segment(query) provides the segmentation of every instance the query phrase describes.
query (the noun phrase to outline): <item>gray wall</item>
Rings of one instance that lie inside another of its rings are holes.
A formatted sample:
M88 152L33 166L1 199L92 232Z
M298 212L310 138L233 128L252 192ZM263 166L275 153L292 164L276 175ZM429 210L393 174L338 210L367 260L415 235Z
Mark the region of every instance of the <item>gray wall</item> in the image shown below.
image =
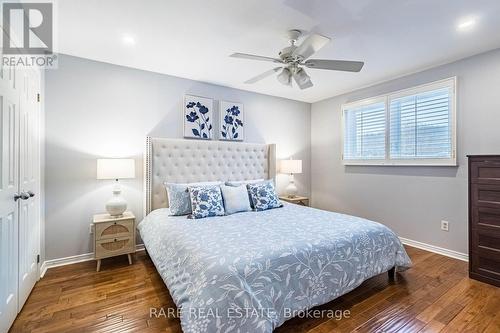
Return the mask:
M186 93L226 100L243 102L246 113L246 142L276 143L278 158L296 157L303 160L304 172L295 178L300 194L310 195L310 104L203 83L190 80L112 65L69 56L60 55L58 69L46 71L46 163L45 167L46 211L46 260L91 252L89 226L93 214L103 212L105 203L111 193L112 181L96 181L96 157L132 157L136 159L137 179L122 181L123 194L129 203L129 207L141 220L143 195L142 156L146 135L182 138L182 111L183 95ZM278 191L286 187L287 177L281 174L278 178Z
M312 104L311 126L312 162L312 202L315 207L343 212L368 218L384 223L394 230L399 236L461 252L467 253L467 154L500 154L500 49L364 89ZM343 166L341 160L341 104L423 84L454 76L458 76L457 135L458 167L360 166ZM449 220L449 232L440 231L440 220Z
M365 217L385 223L403 237L467 253L467 177L466 154L500 153L500 100L497 96L500 89L500 49L450 64L309 105L304 103L158 74L62 55L59 59L59 69L47 71L45 107L46 111L45 166L46 213L45 218L46 260L91 252L89 229L92 214L101 212L111 190L111 182L95 180L95 159L101 157L135 157L138 178L121 182L131 210L142 218L142 157L145 135L182 138L182 100L184 93L243 102L247 113L247 142L273 142L278 144L278 158L292 157L304 159L304 173L295 177L300 193L311 195L314 206ZM341 104L445 78L458 76L457 142L459 167L343 166L341 162ZM450 222L450 232L439 230L442 218ZM286 185L287 178L282 174L278 178L279 191Z

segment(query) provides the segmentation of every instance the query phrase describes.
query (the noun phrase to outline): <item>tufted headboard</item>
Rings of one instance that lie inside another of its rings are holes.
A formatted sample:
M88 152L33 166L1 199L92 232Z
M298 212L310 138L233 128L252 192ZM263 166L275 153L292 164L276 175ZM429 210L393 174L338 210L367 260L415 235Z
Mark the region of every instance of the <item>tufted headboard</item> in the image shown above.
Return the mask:
M209 181L246 180L263 178L268 179L275 179L276 173L276 144L252 144L236 142L174 139L147 137L145 160L145 210L146 214L157 208L168 207L168 202L164 182L188 183L193 182Z

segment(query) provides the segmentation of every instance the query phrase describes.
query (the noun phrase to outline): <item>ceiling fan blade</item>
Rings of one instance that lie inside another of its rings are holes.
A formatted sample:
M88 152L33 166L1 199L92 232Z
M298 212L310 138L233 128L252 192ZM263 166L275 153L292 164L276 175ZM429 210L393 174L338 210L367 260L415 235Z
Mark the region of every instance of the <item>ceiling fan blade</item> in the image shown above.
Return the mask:
M292 56L300 56L305 60L318 51L328 43L330 42L330 38L317 34L311 34L304 40L300 46L299 46L293 51Z
M301 79L298 74L294 74L293 76L294 80L299 88L302 90L309 88L313 86L313 84L309 77L306 78L308 79Z
M309 68L320 69L332 70L343 71L354 72L358 72L363 68L364 62L355 61L333 60L313 59L305 61L304 65Z
M255 55L243 53L234 53L229 56L231 57L245 59L255 60L264 61L268 61L278 63L283 63L283 61L279 59L268 57Z
M281 69L281 67L277 67L272 69L258 75L244 82L244 83L248 84L252 84L257 82L277 72Z

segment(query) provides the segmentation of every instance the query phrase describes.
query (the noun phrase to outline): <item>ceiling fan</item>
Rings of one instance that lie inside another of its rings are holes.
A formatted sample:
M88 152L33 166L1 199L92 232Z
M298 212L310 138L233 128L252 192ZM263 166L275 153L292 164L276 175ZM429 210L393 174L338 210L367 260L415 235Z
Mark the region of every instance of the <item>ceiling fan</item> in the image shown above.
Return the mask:
M282 64L283 66L273 68L246 81L247 84L253 84L275 73L281 72L277 76L278 81L285 85L292 86L292 77L300 89L306 89L313 86L310 78L303 67L319 69L354 72L358 72L363 68L364 62L354 61L315 59L306 60L323 47L330 42L330 38L315 33L311 34L298 46L295 44L302 34L300 30L295 29L288 31L287 36L290 41L290 46L286 47L279 52L279 58L275 58L255 55L242 53L232 53L230 57L271 62Z

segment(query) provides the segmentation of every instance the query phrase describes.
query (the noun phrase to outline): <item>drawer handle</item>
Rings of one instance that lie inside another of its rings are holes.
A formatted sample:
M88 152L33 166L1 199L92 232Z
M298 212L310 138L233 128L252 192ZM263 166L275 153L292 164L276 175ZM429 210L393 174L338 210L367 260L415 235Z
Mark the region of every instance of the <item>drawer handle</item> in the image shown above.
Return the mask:
M116 223L118 222L114 222L114 225L118 224Z
M115 238L114 241L115 242L118 240Z

